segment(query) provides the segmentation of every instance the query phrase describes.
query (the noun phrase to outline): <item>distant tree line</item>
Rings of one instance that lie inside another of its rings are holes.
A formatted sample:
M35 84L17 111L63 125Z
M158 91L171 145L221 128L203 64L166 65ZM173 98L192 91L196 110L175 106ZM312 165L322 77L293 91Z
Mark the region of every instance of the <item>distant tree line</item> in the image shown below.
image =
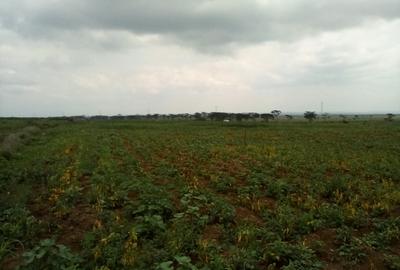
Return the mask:
M77 121L94 120L185 120L208 121L222 121L226 122L235 121L258 121L263 122L276 121L280 119L292 120L295 116L288 114L281 116L282 112L279 110L273 110L269 113L258 113L254 112L242 113L214 112L197 112L192 114L188 113L174 114L150 114L122 115L120 114L111 116L103 115L86 116L82 115L76 116L48 117L48 119L60 120L64 120L73 122ZM311 122L317 119L326 120L331 119L331 115L326 113L318 115L315 111L307 111L303 113L303 118ZM348 115L340 114L336 116L344 123L348 123L350 119L355 121L361 118L359 115ZM389 112L383 119L387 121L393 121L396 115ZM370 115L368 119L372 119L372 115Z
M238 113L216 112L212 112L208 113L204 112L196 112L198 113L191 114L187 113L183 114L157 114L135 115L120 115L108 116L104 115L84 116L60 117L56 117L59 119L84 120L191 120L204 121L208 120L213 121L246 121L253 120L266 121L273 120L277 119L277 115L270 113Z
M264 121L277 120L282 112L278 110L274 110L269 113L257 113L253 112L245 113L238 113L216 112L197 112L193 114L186 113L182 114L162 114L130 115L120 115L108 116L104 115L84 116L78 116L66 117L72 120L191 120L204 121L208 120L213 121ZM292 119L294 117L290 115L284 116L288 119Z

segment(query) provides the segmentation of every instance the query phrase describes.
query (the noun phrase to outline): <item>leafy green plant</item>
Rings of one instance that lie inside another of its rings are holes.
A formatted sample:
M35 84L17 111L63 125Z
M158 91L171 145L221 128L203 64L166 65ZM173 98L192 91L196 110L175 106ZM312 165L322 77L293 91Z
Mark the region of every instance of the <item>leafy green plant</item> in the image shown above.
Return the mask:
M233 177L227 176L218 176L220 177L215 177L211 179L211 183L212 183L216 191L221 192L225 192L233 188L235 180Z
M29 246L34 239L36 234L39 230L39 222L31 215L29 211L24 208L16 207L14 208L10 208L1 212L0 213L0 260L4 258L8 254L13 252L19 247L25 248L25 245Z
M159 215L147 215L145 216L140 216L136 218L136 228L138 233L142 236L146 238L151 238L155 235L164 232L166 229L166 225L163 221L162 217Z
M316 215L321 219L325 226L330 227L339 227L343 225L345 220L344 214L342 208L335 204L333 204L323 203L316 211Z
M375 248L382 249L386 247L396 241L400 239L400 218L394 218L386 220L376 220L374 223L374 230L370 234L366 235L363 239L366 243Z
M283 198L289 194L292 190L292 189L291 185L284 180L280 179L276 179L278 180L270 180L267 185L267 189L266 194L271 197L276 199L280 199Z
M400 269L400 256L396 255L385 255L384 258L384 262L386 267L391 270L396 270Z
M0 244L0 261L9 253L12 251L10 247L11 243L11 241L3 240Z
M262 257L261 250L262 249L256 249L252 247L251 248L247 247L248 248L236 248L230 251L232 252L231 256L228 259L228 264L230 268L235 269L242 269L247 270L252 269L256 269L258 268L259 258Z
M184 256L174 256L174 260L173 261L169 261L163 262L159 264L158 265L156 269L161 270L198 270L198 268L194 265L191 262L191 261L190 257Z
M131 267L137 262L137 248L139 244L138 234L137 233L135 227L123 226L114 226L104 230L97 231L86 236L84 245L86 248L91 250L90 258L92 258L91 263L95 265L100 265L109 267L111 269L118 269L126 267Z
M16 208L11 208L4 211L0 214L0 240L7 239L11 240L16 239L21 239L26 237L29 238L33 238L38 228L38 222L35 217L33 217L27 209L23 208L15 207Z
M69 270L78 269L80 264L81 260L78 256L74 255L68 248L63 245L57 245L53 239L47 239L40 241L40 243L31 250L24 253L23 255L24 261L20 269L32 270L41 269L56 269Z
M310 249L303 245L298 245L290 244L286 242L276 241L268 245L264 253L264 256L268 265L269 265L269 269L279 268L278 269L294 270L305 269L322 269L323 265L317 258L313 250Z
M366 252L366 246L364 242L359 238L353 236L351 228L345 227L337 229L337 240L340 244L340 247L338 249L338 254L348 262L353 265L363 261L367 255Z

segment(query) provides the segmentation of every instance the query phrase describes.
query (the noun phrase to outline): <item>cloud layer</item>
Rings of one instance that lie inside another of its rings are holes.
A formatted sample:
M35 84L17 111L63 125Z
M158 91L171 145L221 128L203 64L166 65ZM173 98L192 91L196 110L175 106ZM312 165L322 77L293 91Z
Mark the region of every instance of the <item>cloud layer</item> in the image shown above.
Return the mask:
M27 37L38 38L58 38L66 32L71 32L89 30L126 31L136 34L152 34L171 38L179 42L201 49L206 49L228 44L253 43L274 40L291 40L323 31L339 30L344 28L356 26L368 20L381 18L387 20L398 18L400 14L400 5L397 0L365 0L311 1L307 0L291 1L272 0L266 1L249 0L245 1L215 0L171 0L167 1L147 0L123 0L116 2L105 0L71 0L67 2L58 0L18 1L5 0L0 6L1 10L1 21L3 25Z
M316 108L322 99L331 111L399 111L400 95L400 5L397 0L312 1L306 0L291 1L265 0L228 1L224 0L172 0L166 1L144 0L129 1L89 0L85 1L35 0L2 0L0 6L0 115L32 115L169 112L208 111L216 108L233 111L260 111L277 106L286 111L299 111Z

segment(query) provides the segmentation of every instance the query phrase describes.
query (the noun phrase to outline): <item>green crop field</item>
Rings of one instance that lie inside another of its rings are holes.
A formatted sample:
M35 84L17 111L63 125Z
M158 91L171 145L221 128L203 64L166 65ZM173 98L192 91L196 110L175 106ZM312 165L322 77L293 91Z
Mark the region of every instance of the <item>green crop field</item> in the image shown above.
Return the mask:
M272 121L268 123L196 121L87 121L77 122L38 120L0 120L0 133L4 148L0 157L0 269L7 269L211 269L400 269L400 121L374 121L326 122Z

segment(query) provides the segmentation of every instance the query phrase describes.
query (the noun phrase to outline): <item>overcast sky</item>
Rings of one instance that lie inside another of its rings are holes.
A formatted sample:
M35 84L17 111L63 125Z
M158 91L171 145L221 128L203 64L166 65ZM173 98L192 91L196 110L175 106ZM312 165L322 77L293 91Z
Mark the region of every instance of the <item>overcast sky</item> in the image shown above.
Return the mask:
M322 100L325 112L400 112L400 0L394 0L144 0L0 0L0 116L31 116L194 112L198 111L263 112L278 108L285 112L319 111Z

